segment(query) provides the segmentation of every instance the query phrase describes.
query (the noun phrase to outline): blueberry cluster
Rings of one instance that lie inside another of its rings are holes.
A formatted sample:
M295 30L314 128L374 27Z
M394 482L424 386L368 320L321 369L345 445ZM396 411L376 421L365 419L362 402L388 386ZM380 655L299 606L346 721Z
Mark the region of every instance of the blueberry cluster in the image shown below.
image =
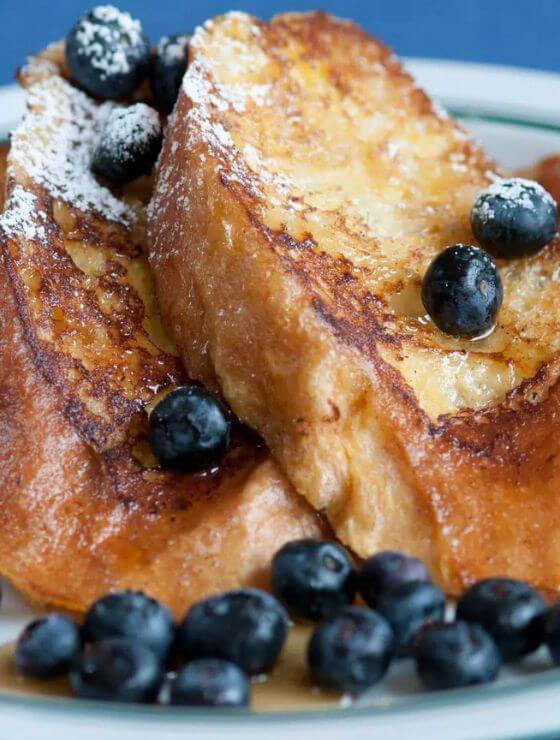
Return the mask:
M436 256L426 271L422 286L422 301L430 317L440 330L451 335L474 338L486 335L494 327L503 299L503 287L499 271L493 257L507 259L531 256L538 252L552 240L558 229L558 208L552 196L538 183L520 178L497 180L478 196L471 213L471 228L481 247L459 244L449 247Z
M274 557L270 574L274 596L258 589L244 589L213 596L193 605L177 626L167 608L139 591L124 591L110 594L93 603L80 626L70 617L53 613L29 625L19 637L13 658L20 674L42 680L67 674L75 696L109 701L154 702L193 706L246 707L250 702L250 678L269 672L278 660L290 627L290 616L316 623L306 651L310 675L313 683L357 696L384 677L392 661L404 657L413 658L420 681L429 690L470 686L495 680L503 662L515 661L546 643L555 664L560 666L560 603L549 609L540 593L524 582L503 578L487 579L472 585L458 601L454 620L448 617L443 592L432 582L429 571L420 560L398 552L380 552L356 567L348 551L335 542L306 539L288 543Z
M22 675L38 679L47 679L66 675L76 697L98 700L145 703L155 702L194 706L243 707L248 705L250 696L249 675L267 670L275 661L285 639L288 625L284 608L269 594L255 589L230 592L197 604L187 614L178 626L166 607L138 591L121 591L102 597L90 607L81 626L68 616L51 614L30 624L22 633L16 645L14 659L16 668Z
M99 5L81 17L69 32L66 39L66 61L73 80L79 87L100 100L128 101L135 98L142 100L147 96L149 88L155 107L164 114L170 113L174 107L187 66L189 37L185 34L164 37L153 52L139 20L110 5ZM114 109L100 138L93 156L92 167L96 173L116 183L125 183L150 172L154 165L161 146L161 127L157 111L141 102L129 107L119 106Z

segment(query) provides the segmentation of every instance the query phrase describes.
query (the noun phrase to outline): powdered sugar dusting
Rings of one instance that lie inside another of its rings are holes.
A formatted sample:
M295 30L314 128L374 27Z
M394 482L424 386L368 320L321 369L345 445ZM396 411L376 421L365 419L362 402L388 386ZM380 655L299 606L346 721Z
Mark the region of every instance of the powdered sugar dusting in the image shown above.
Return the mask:
M165 36L160 39L157 46L157 54L167 62L176 62L184 60L186 58L190 37L187 35L179 35L177 36Z
M138 146L148 147L151 142L161 134L161 125L158 112L153 108L143 103L138 103L125 108L114 108L110 113L107 119L105 137L108 133L111 139L117 144L134 140Z
M186 135L180 146L191 151L203 140L205 148L217 157L216 167L224 179L241 184L256 199L264 197L267 186L271 186L277 191L277 198L268 193L271 202L292 201L293 184L283 174L270 170L255 147L248 145L240 152L221 115L232 109L238 115L245 113L249 105L264 106L271 102L271 84L225 84L217 80L205 50L209 34L216 23L211 20L195 30L190 45L195 52L194 59L189 66L182 85L184 93L192 104L184 120ZM184 176L177 173L176 167L180 167L181 157L177 151L179 144L176 140L172 144L172 153L177 155L177 164L169 163L166 169L160 171L153 197L147 212L150 219L171 197L175 202L183 196ZM241 23L256 38L261 34L261 30L246 13L230 12L225 19ZM168 130L174 130L177 109L168 122ZM232 34L232 38L224 38L223 43L241 44ZM200 153L200 165L204 163L205 153ZM179 224L172 224L169 228L178 229ZM233 57L239 51L232 48ZM154 238L157 243L157 233Z
M22 234L27 239L36 239L44 240L46 236L45 228L42 222L46 219L46 214L37 208L37 196L31 192L24 189L21 185L17 185L12 191L4 213L0 218L0 226L6 235L11 236Z
M522 178L500 178L487 187L479 196L473 208L473 214L483 222L487 222L495 219L496 213L492 204L493 198L500 198L500 209L524 209L528 211L535 211L534 195L540 200L543 199L556 209L557 204L548 191L535 181Z
M115 107L112 103L98 104L57 75L52 75L31 86L28 99L28 111L22 123L13 135L10 159L10 170L16 169L38 184L46 188L50 195L84 211L93 211L109 220L129 224L136 219L134 210L120 200L106 187L100 184L91 171L92 156L108 117Z
M76 37L80 44L80 54L87 56L93 67L99 70L102 79L117 74L127 74L130 69L130 64L121 44L115 43L121 36L126 36L131 46L136 47L142 45L145 41L140 22L132 18L129 13L123 12L112 6L107 5L96 7L86 16L80 20L76 33Z
M184 89L189 98L196 104L204 104L208 103L219 110L226 110L231 107L236 113L241 114L245 113L248 105L251 101L257 106L265 106L270 99L271 89L271 84L231 84L227 85L219 83L215 78L212 87L205 78L209 76L207 68L202 75L186 74L183 83ZM251 34L255 37L261 35L261 30L246 13L235 11L226 14L227 19L241 23L248 28ZM214 21L210 20L205 23L203 27L197 27L190 43L193 49L201 50L204 46L207 34L214 27ZM239 52L241 42L232 37L225 37L224 43L230 44L233 59ZM202 55L197 55L199 64Z

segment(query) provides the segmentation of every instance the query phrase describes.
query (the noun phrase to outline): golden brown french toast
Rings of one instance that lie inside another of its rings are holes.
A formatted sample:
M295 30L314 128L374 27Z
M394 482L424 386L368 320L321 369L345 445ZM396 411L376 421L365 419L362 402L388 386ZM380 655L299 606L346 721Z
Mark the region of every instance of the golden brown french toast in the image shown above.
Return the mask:
M2 251L0 345L0 571L33 600L80 610L109 590L126 587L142 589L166 603L178 614L201 596L237 586L266 585L269 562L276 549L290 539L324 533L323 523L280 473L260 440L240 427L230 451L216 470L187 475L158 469L145 438L148 411L167 390L188 381L161 323L144 248L145 234L144 203L151 193L148 178L115 193L97 181L90 172L91 154L110 104L99 106L63 78L63 51L58 45L25 69L21 77L28 90L28 114L13 136L9 157L7 206L0 222Z
M280 15L267 24L236 12L209 22L193 36L188 73L167 133L149 214L150 257L164 314L190 373L210 386L221 389L239 417L262 434L281 467L317 510L324 511L340 538L364 557L381 548L396 547L427 559L449 593L485 576L504 575L526 579L551 592L560 590L560 530L559 337L558 240L536 257L500 264L506 298L493 334L477 342L445 336L426 319L420 296L421 281L431 259L449 244L474 242L469 215L478 193L494 179L494 165L461 128L433 105L388 49L354 25L322 13Z

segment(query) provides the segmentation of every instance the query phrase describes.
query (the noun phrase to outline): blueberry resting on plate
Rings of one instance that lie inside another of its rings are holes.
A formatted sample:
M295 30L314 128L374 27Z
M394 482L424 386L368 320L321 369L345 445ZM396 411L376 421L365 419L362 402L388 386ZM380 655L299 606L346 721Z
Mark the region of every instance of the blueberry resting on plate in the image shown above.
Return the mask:
M477 199L471 212L471 225L475 237L486 250L497 258L512 258L532 255L538 252L552 240L558 229L558 209L554 198L537 182L520 178L511 178L497 181L484 190Z
M158 44L157 51L151 70L150 80L152 92L156 106L167 113L171 112L178 97L183 77L187 69L188 57L188 45L191 37L187 35L174 35L163 37Z
M165 661L174 637L174 625L173 618L168 608L139 591L126 590L109 594L94 602L86 613L82 629L84 638L88 642L95 642L115 637L126 637L139 640L143 645L151 649L161 661Z
M80 652L81 646L80 630L75 621L64 615L54 613L32 622L22 632L16 644L14 655L15 666L20 674L37 679L47 679L62 675L66 673Z
M231 439L231 423L228 412L217 398L201 387L195 386L184 386L176 389L166 396L152 411L149 422L149 441L153 452L163 467L187 471L198 471L218 463L228 449Z
M376 603L376 609L389 623L393 630L398 654L407 655L411 646L411 641L420 628L427 624L443 620L445 612L445 597L442 591L431 583L415 581L401 583L380 593Z
M492 636L501 652L504 661L510 661L532 652L541 645L543 621L547 608L546 602L538 591L525 582L502 578L493 578L478 582L468 589L460 598L457 605L457 619L479 623Z
M272 595L257 589L244 589L227 592L204 600L192 606L177 629L177 646L187 661L208 657L223 659L235 663L248 675L264 673L274 665L285 641L288 628L288 619L285 610Z
M116 183L125 183L130 182L143 175L149 174L153 168L161 148L162 130L159 115L156 110L142 103L138 103L125 108L115 108L110 114L93 154L92 169L97 173Z
M543 635L544 641L551 655L553 661L556 666L560 666L560 602L556 602L550 609L544 620L544 626Z
M359 694L374 685L385 675L393 655L394 640L392 631L386 620L376 612L360 606L351 606L345 608L337 614L319 624L313 634L308 647L308 664L313 680L319 684L344 692Z
M291 542L283 546L273 559L271 570L272 591L294 616L315 621L330 616L343 607L353 602L355 595L355 570L350 556L342 546L334 542L308 539Z
M84 90L100 99L121 99L129 96L136 90L147 75L151 61L151 52L148 40L144 34L140 22L132 18L129 14L109 5L102 5L94 8L80 18L70 31L66 39L66 58L72 77Z
M390 551L382 551L372 556L363 562L357 573L358 590L368 605L375 610L377 599L381 593L402 583L415 582L422 582L431 583L431 576L423 561L400 552Z
M247 677L238 666L230 662L213 658L203 658L191 662L181 669L170 683L169 703L175 705L231 708L248 706L250 698L250 686Z
M443 250L431 263L425 275L422 286L422 299L424 307L433 321L440 330L448 334L472 338L480 336L491 330L494 325L503 300L503 286L497 267L490 256L477 247L458 244Z
M154 702L157 698L164 676L162 665L152 650L135 640L128 638L111 638L85 647L69 674L69 678L72 689L76 696L86 699L139 703Z
M464 687L491 682L497 677L501 667L500 653L494 641L483 628L476 624L458 621L453 623L441 623L428 626L421 630L415 642L414 656L418 675L424 686L431 691Z

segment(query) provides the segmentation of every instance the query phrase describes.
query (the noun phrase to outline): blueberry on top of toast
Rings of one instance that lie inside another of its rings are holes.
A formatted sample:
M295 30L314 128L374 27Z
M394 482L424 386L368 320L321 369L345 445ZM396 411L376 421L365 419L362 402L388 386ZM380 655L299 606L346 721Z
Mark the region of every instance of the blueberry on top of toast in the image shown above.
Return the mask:
M150 75L151 90L157 107L168 113L172 111L178 96L182 80L187 67L188 59L188 47L190 36L183 34L162 37L158 43Z
M137 103L127 107L113 109L109 115L100 139L93 153L92 166L97 173L116 183L127 183L141 176L150 174L161 148L162 130L159 115L156 110L143 103Z
M231 424L230 415L218 399L204 389L196 386L185 386L174 390L161 400L152 411L149 421L149 439L152 450L163 466L186 471L196 471L210 468L220 462L231 442Z
M503 286L497 266L489 255L479 247L456 245L443 250L431 263L423 278L422 291L422 301L428 313L439 329L451 335L475 338L485 335L494 327L503 299Z
M73 78L84 90L100 99L122 99L131 95L139 86L148 73L151 59L150 46L139 21L132 18L129 14L109 5L101 5L95 7L78 20L67 36L66 43L66 60Z
M553 239L558 229L558 207L556 201L544 187L537 182L521 178L512 178L497 181L488 186L478 197L473 206L471 217L471 223L474 235L483 247L496 257L503 258L522 257L536 254Z

